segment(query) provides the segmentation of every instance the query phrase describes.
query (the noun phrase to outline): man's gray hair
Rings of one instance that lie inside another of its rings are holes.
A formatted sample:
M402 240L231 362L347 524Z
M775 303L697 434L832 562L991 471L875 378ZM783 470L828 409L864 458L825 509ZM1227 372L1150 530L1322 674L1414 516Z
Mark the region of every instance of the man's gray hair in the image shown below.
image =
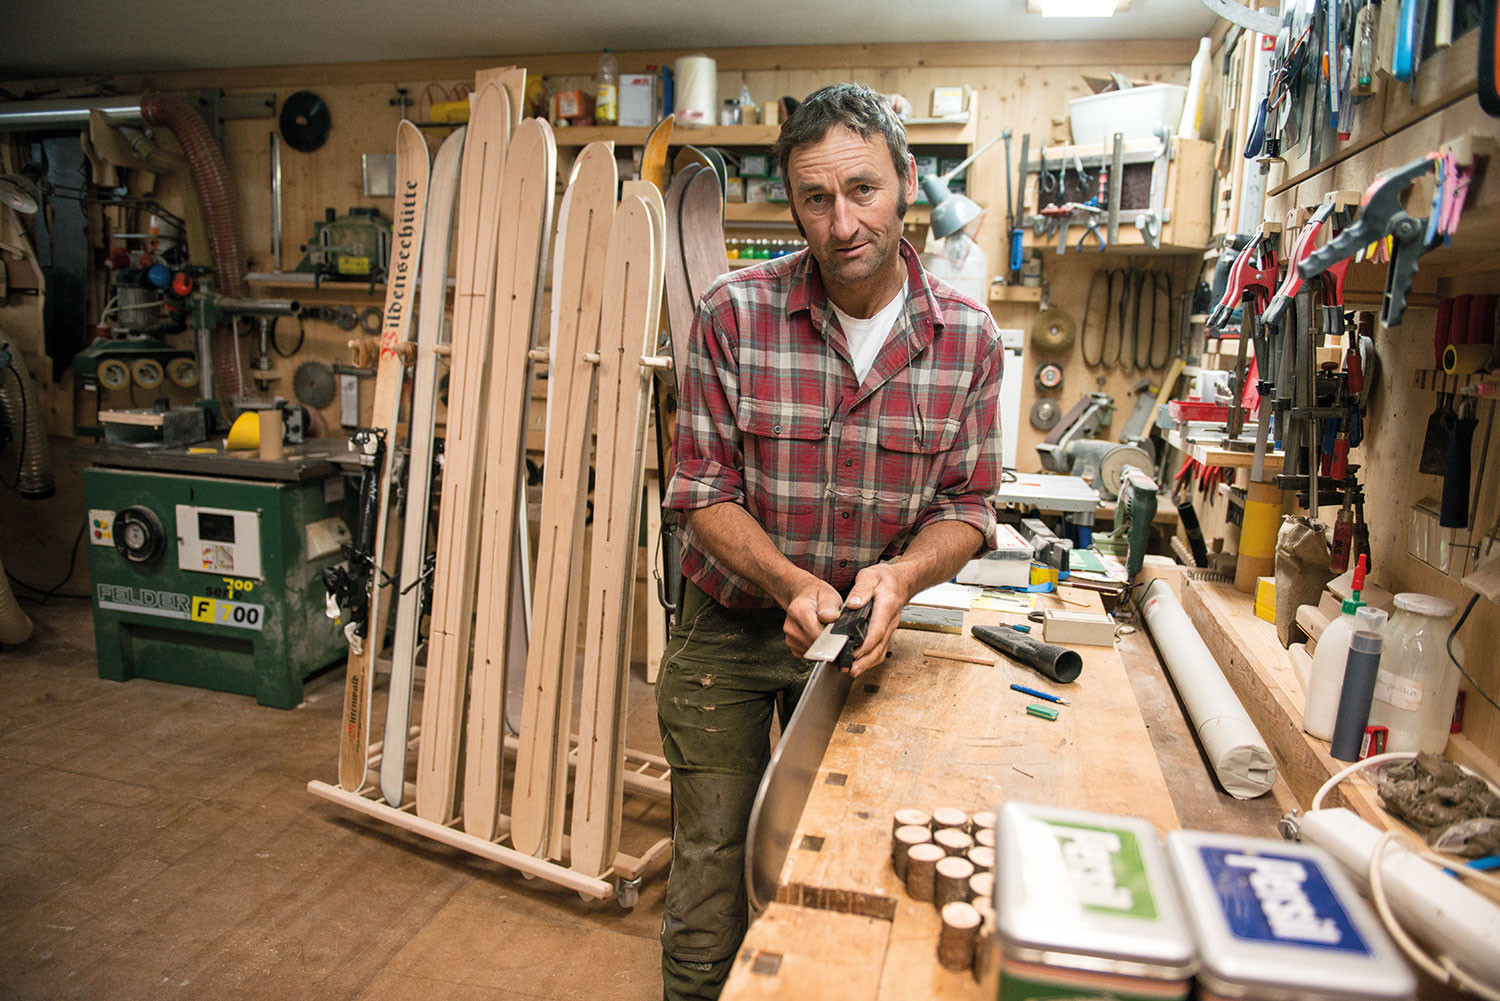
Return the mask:
M904 189L911 171L907 138L904 127L892 109L879 94L863 84L839 83L824 88L808 96L784 122L771 152L779 161L783 180L787 179L790 155L796 148L821 142L832 128L843 125L868 140L877 135L883 137L892 158L898 178Z

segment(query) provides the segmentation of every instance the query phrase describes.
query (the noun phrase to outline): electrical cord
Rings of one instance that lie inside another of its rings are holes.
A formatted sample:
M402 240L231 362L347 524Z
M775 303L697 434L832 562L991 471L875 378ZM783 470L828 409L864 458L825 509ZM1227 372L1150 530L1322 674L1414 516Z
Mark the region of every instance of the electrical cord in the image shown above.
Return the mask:
M87 521L80 525L74 542L67 571L57 583L49 588L38 587L20 579L7 570L6 575L11 582L40 596L36 601L40 604L45 604L47 600L53 597L59 597L83 600L91 599L91 594L75 594L61 592L61 588L71 579L75 571L79 548L87 531Z
M1480 595L1476 592L1472 597L1448 634L1445 647L1451 661L1475 691L1495 708L1500 710L1500 703L1484 689L1459 661L1455 655L1452 646L1454 638L1476 605Z

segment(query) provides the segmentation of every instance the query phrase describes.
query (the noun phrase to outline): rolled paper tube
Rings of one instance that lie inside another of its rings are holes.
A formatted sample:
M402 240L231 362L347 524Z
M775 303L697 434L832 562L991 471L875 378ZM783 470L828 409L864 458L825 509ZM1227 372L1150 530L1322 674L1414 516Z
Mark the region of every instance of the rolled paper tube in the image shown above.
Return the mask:
M976 844L967 851L966 856L978 870L988 871L993 870L995 861L995 850L990 847Z
M900 827L909 826L931 827L931 816L925 811L914 808L904 808L896 811L893 817L893 832Z
M974 844L973 837L956 828L944 828L933 833L933 841L940 846L948 855L963 856Z
M991 901L993 897L994 879L993 873L988 871L976 871L970 878L971 902L975 902L977 907L982 900L986 907L992 907Z
M960 857L952 856L937 861L935 868L935 880L934 903L940 909L948 903L956 901L968 902L970 898L969 880L975 873L975 868L968 860Z
M978 911L969 903L959 901L946 904L941 911L942 924L938 945L938 961L944 968L955 971L967 970L973 967L975 945L981 921Z
M908 872L908 852L915 845L930 843L931 839L930 831L924 826L909 825L897 829L892 835L892 862L895 873L904 883Z
M1448 374L1471 374L1487 370L1493 347L1488 344L1455 344L1445 347L1443 359L1444 371Z
M993 811L980 811L973 814L971 822L972 829L976 832L981 829L994 829L996 821L996 813Z
M907 853L908 863L906 879L907 894L913 899L925 902L932 902L935 890L936 863L945 856L943 850L935 844L925 843L912 846Z
M993 827L977 830L974 836L978 845L984 846L993 849L995 846L995 835Z
M969 821L969 815L961 810L951 807L938 807L932 811L932 824L935 831L946 828L954 828L966 831Z

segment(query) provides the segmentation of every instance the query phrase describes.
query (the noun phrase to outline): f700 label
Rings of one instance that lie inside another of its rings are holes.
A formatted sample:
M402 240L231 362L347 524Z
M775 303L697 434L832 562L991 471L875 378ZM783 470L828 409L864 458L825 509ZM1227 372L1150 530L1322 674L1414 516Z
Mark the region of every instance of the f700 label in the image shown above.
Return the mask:
M259 631L263 630L264 620L264 605L221 600L210 597L193 596L190 616L193 621L208 624L228 626Z

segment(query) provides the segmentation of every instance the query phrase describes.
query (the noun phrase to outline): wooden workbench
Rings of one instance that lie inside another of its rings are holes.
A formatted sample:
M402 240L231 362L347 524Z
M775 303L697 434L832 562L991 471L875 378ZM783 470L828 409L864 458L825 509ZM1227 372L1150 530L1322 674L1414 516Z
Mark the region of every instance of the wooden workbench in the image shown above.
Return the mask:
M923 657L925 648L989 655L994 652L967 635L897 630L889 662L857 680L828 748L782 871L777 898L751 926L724 993L725 1001L758 998L860 999L979 998L984 994L970 974L946 971L934 959L939 925L934 906L908 899L889 862L892 815L900 807L994 809L1004 798L1144 817L1163 832L1178 826L1178 817L1131 684L1115 647L1078 647L1086 665L1077 683L1060 686L997 655L995 667ZM1026 715L1025 707L1037 700L1008 689L1013 681L1069 698L1055 723ZM1026 621L1020 614L970 611L966 625ZM1097 603L1097 596L1069 588L1068 597ZM1038 607L1065 607L1050 597L1039 596Z

